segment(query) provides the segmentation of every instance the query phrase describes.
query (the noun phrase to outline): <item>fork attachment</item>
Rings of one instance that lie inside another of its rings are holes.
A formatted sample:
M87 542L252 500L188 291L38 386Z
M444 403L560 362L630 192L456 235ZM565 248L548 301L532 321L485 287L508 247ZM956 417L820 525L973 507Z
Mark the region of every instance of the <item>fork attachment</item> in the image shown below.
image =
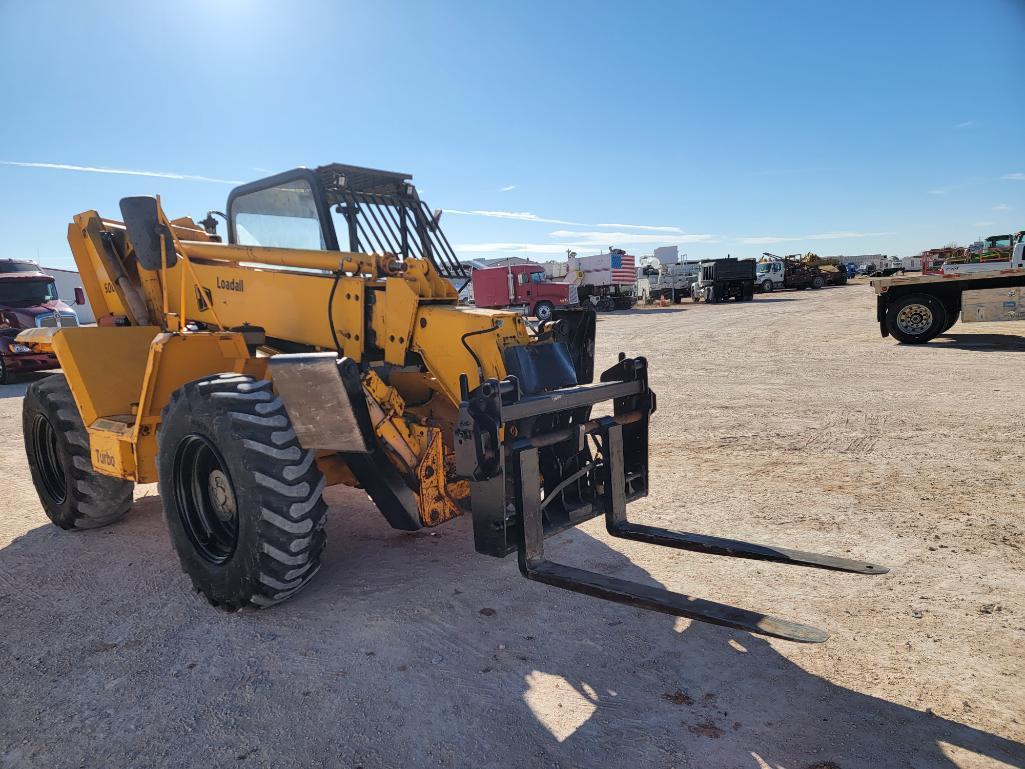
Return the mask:
M524 392L518 376L487 380L472 392L465 385L455 436L457 472L469 480L476 550L499 557L517 550L520 572L529 579L623 604L797 642L823 642L829 635L822 630L779 618L553 562L544 557L544 538L603 514L610 535L695 552L866 574L885 574L886 568L865 562L697 534L676 532L627 521L625 504L648 494L648 421L656 406L655 394L648 388L646 360L621 356L618 363L602 374L600 383L579 384ZM591 418L591 407L612 400L613 415Z

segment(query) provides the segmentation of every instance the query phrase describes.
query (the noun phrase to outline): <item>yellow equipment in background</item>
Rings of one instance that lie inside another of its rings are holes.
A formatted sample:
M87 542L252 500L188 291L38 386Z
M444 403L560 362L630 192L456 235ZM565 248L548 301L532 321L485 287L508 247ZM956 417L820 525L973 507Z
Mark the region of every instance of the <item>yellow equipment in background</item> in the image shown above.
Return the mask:
M217 233L212 211L202 223L166 217L156 197L124 198L119 222L90 211L74 216L67 237L98 321L97 328L37 328L22 332L17 341L56 353L64 372L31 385L25 399L23 424L30 470L45 510L56 524L67 529L105 526L129 512L134 484L158 482L171 535L183 567L211 603L229 609L271 605L299 591L317 571L324 542L324 487L342 483L363 488L394 528L411 531L472 512L476 550L500 557L516 551L526 577L597 597L793 640L822 641L826 634L805 626L549 562L543 555L543 538L602 514L612 535L694 551L864 573L885 571L871 564L631 524L624 506L648 493L648 421L655 408L644 359L621 357L593 383L594 313L582 310L559 310L551 321L534 324L516 312L481 310L460 304L458 288L469 280L438 223L406 175L333 164L287 172L234 189L226 202L227 244ZM607 414L591 414L602 403Z

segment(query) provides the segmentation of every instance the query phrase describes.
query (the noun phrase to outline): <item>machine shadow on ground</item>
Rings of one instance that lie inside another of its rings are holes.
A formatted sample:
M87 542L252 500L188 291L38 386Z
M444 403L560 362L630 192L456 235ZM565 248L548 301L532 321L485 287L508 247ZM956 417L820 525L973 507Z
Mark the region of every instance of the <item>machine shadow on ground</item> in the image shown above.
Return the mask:
M77 701L56 691L51 724L73 709L135 719L132 730L118 733L124 750L146 749L158 765L159 749L179 760L203 757L205 765L223 765L208 745L234 740L254 747L267 765L293 765L294 756L332 765L433 766L432 757L455 755L453 766L730 767L958 769L943 743L1025 768L1025 745L939 717L838 686L804 670L762 638L574 595L520 579L513 556L500 561L473 553L468 519L411 536L391 531L359 491L331 489L327 548L321 573L301 595L274 609L225 616L191 593L169 545L158 496L138 499L133 513L122 523L95 532L65 533L40 525L0 551L0 627L21 628L0 640L12 662L0 674L10 713L28 713L23 691L38 685L39 662L70 644L97 644L106 653L78 657ZM550 540L551 558L654 585L650 575L600 540L577 528ZM85 757L94 737L58 729L47 736L28 718L0 724L0 743L34 739L80 746ZM141 672L132 687L137 709L133 712L109 690L111 680L134 668ZM303 713L303 725L279 745L271 728L279 713ZM182 708L204 715L185 734L174 732ZM208 667L219 672L187 686L180 678L189 659L197 674ZM49 631L58 622L75 628L74 640L54 640ZM239 701L244 717L225 716L225 702ZM139 565L112 572L118 559ZM30 596L17 585L31 584Z
M935 338L929 344L938 348L947 349L969 350L984 352L1025 352L1025 337L1013 334L991 333L968 334L962 333L944 333Z

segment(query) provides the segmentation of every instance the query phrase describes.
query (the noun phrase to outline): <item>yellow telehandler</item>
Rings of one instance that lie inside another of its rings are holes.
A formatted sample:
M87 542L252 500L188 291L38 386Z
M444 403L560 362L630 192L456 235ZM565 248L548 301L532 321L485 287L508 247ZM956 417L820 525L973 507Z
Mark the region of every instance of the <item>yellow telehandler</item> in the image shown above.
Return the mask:
M595 319L592 311L566 309L535 325L518 312L460 306L458 289L469 279L433 214L406 175L332 163L315 169L300 168L238 187L228 195L225 239L218 235L213 211L199 224L188 218L168 220L157 197L122 198L120 222L87 210L68 227L69 243L99 324L95 327L41 327L20 332L18 342L56 354L64 372L33 383L24 398L23 425L28 462L42 505L54 523L69 530L114 523L131 509L134 483L158 482L165 515L183 569L212 604L229 610L273 605L301 590L317 571L324 546L324 486L342 483L363 488L393 527L413 532L470 512L477 551L497 557L517 552L521 571L529 579L622 603L795 641L821 642L827 635L816 628L551 562L544 557L544 538L602 514L612 536L705 553L869 574L886 571L869 563L662 529L627 521L626 504L648 494L648 423L656 405L643 357L618 359L593 382Z

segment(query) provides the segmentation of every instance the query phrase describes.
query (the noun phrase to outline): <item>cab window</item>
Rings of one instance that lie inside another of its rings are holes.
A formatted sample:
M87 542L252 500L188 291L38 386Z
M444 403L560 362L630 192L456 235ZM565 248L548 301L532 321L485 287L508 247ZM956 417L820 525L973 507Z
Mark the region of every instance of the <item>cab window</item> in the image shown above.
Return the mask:
M312 189L308 181L299 179L282 183L278 186L252 192L234 199L231 208L237 243L243 245L319 250L324 250L326 246Z

